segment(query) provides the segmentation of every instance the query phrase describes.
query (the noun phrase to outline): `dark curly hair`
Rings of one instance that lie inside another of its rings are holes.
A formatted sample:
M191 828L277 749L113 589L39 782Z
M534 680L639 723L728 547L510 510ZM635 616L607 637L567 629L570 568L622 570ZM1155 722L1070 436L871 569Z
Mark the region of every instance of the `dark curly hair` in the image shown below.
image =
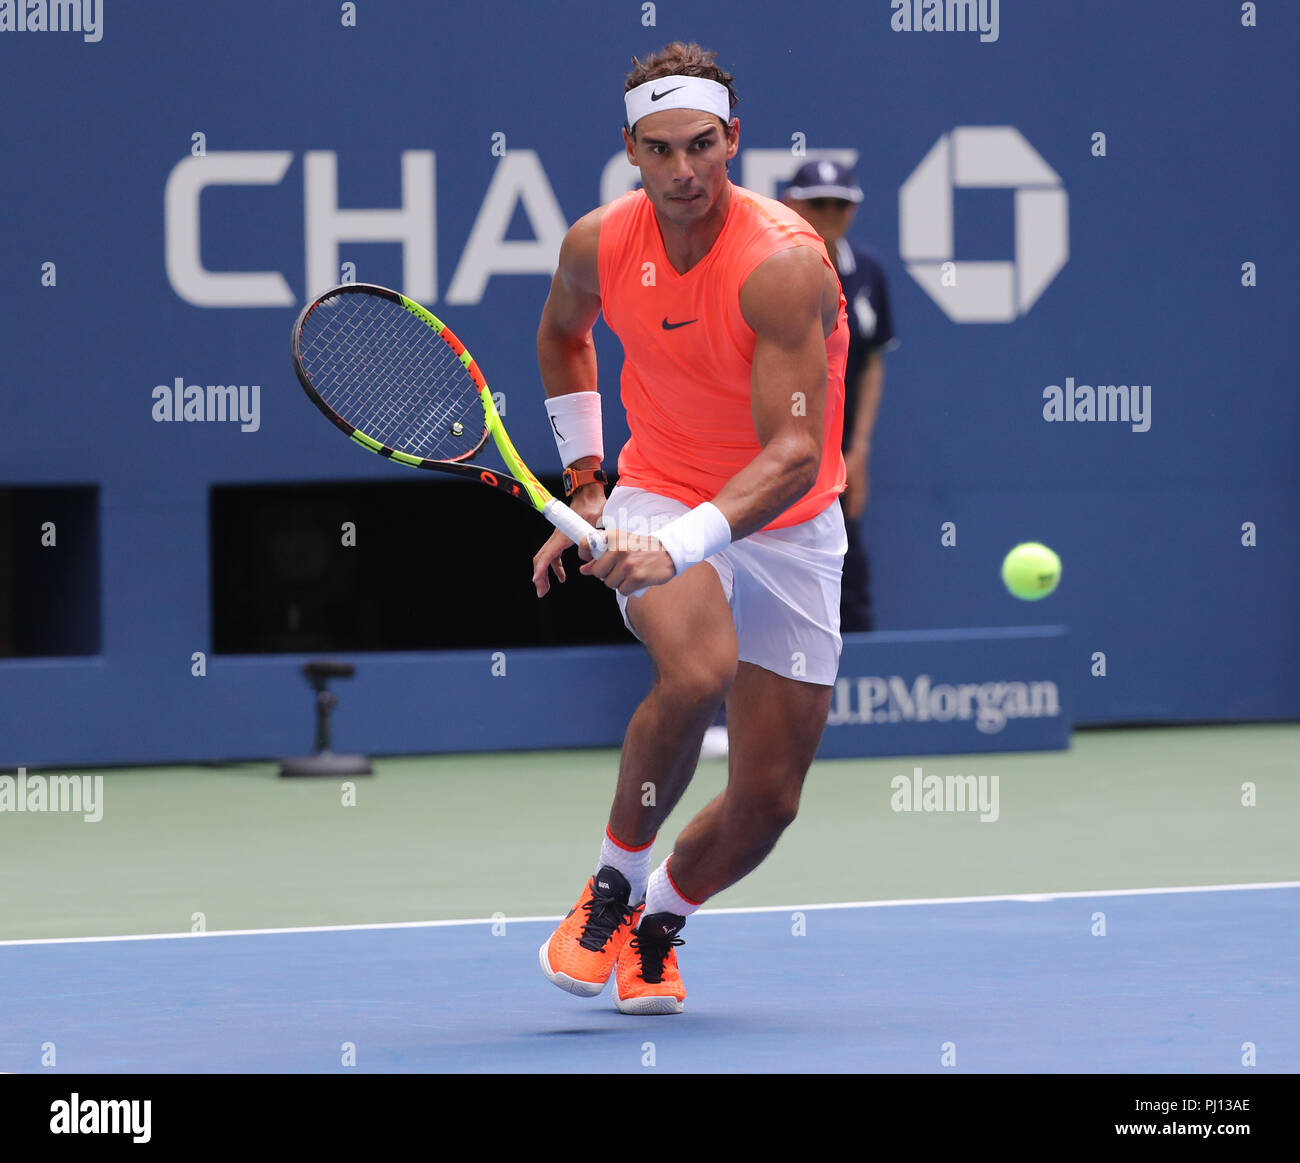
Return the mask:
M625 78L625 92L645 83L676 75L699 77L723 84L728 90L730 107L734 109L739 99L733 87L733 75L715 65L716 53L694 43L675 41L646 56L644 60L632 57L633 70Z

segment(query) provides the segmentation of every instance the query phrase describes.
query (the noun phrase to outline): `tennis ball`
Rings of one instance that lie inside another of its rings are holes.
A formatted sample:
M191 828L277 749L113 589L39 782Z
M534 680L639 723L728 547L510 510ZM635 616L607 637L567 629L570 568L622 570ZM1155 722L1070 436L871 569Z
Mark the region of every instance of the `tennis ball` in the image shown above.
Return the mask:
M1008 553L1003 562L1001 573L1005 585L1012 595L1023 600L1037 600L1051 594L1057 587L1061 574L1061 563L1057 553L1041 543L1032 542L1019 544Z

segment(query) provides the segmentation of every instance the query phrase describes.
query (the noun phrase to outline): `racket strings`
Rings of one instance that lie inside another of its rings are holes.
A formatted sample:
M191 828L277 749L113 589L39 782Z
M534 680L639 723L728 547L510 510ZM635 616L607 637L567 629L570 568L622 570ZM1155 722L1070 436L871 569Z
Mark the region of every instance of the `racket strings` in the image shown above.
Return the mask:
M322 302L305 320L300 335L300 359L309 380L327 406L354 428L386 446L426 459L453 460L474 450L484 437L485 421L476 385L454 351L431 327L396 302L364 292L348 292Z

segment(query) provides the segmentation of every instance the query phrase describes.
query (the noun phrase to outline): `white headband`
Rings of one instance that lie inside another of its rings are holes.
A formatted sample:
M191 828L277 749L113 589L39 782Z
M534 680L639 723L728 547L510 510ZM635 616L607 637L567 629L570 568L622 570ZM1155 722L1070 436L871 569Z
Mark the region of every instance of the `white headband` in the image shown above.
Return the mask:
M626 122L630 131L643 116L666 109L688 109L704 111L718 116L726 125L731 120L729 91L726 86L716 81L690 76L674 75L647 82L630 90L625 93Z

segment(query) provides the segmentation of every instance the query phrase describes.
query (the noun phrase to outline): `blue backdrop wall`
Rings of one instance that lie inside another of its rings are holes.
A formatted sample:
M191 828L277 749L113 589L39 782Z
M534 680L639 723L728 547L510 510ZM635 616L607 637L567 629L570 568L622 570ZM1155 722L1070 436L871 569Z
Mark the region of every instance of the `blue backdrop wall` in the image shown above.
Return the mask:
M1100 6L1085 0L970 5L985 30L940 29L968 6L890 1L625 3L232 2L221 5L85 0L82 31L39 31L33 3L0 6L0 303L4 431L0 486L97 485L96 512L81 534L98 537L99 638L88 658L0 661L0 762L48 763L234 756L296 749L306 711L294 659L258 660L283 680L235 681L253 661L211 658L208 502L214 484L390 478L405 471L351 447L312 411L287 359L289 326L306 297L345 276L401 287L445 315L482 362L525 458L549 469L555 461L535 365L534 331L564 228L636 178L620 160L621 82L630 57L682 37L713 47L736 77L742 145L732 179L772 194L807 152L852 157L867 193L850 235L878 255L888 272L901 348L889 355L865 523L879 626L899 630L1066 624L1077 722L1300 716L1299 406L1295 383L1296 5L1225 0L1157 0ZM349 693L350 743L382 750L430 749L453 739L419 710L485 659L374 657L388 678ZM997 577L1001 555L1020 540L1048 541L1066 562L1061 590L1037 607L1010 600ZM183 384L247 385L244 421L161 420L155 388ZM618 347L602 324L597 334L610 449L626 430L617 399ZM519 666L519 705L546 690L547 666ZM1088 422L1084 385L1131 388L1101 395L1114 416ZM609 694L612 716L630 706L632 686ZM396 690L412 691L400 723L390 703Z

